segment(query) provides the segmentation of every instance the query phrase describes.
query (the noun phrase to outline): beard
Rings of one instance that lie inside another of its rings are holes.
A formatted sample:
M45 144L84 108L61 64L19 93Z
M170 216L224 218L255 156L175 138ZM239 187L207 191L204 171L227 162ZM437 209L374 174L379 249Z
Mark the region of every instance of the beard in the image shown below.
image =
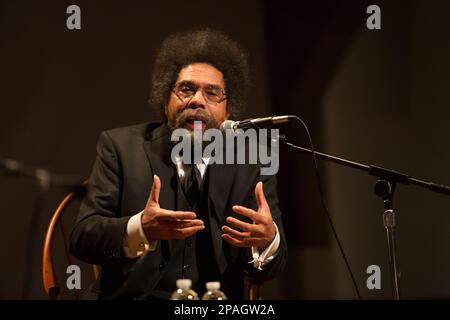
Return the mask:
M203 134L199 135L198 133L194 136L194 121L196 126L201 121L201 126L200 128L203 133L206 129L219 128L219 123L210 115L202 109L198 108L194 109L190 108L185 108L179 111L168 120L168 124L172 132L177 129L183 128L188 130L192 146L196 141L197 140L201 140L202 149L203 149L212 142L210 141L206 141L202 139ZM198 144L200 141L197 141Z
M194 121L201 122L203 131L208 129L215 128L219 128L219 123L210 115L204 110L199 108L195 109L189 108L185 108L180 110L168 120L169 127L173 130L180 128L185 128L192 132L193 125Z

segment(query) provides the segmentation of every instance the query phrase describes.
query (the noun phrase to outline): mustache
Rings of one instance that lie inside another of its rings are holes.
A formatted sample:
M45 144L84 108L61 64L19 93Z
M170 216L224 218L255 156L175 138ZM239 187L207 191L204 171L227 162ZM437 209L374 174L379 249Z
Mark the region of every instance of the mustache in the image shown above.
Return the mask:
M185 123L189 121L201 121L206 124L206 128L214 128L218 126L215 120L205 111L201 109L195 109L197 110L189 109L184 109L179 112L176 116L175 127L179 128L180 127L184 126Z

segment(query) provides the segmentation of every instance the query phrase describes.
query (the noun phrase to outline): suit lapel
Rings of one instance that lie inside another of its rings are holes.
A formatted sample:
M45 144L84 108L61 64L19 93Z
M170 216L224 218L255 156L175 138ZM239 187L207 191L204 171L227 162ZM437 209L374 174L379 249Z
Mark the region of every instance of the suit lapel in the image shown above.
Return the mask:
M159 202L161 208L174 210L176 205L176 201L177 180L175 167L170 158L170 137L171 133L166 123L163 124L148 134L148 140L144 142L143 147L149 161L151 169L153 175L159 175L161 182L161 186ZM162 243L161 246L163 255L165 259L169 259L172 246L171 241L168 241L169 245L169 252L165 252Z

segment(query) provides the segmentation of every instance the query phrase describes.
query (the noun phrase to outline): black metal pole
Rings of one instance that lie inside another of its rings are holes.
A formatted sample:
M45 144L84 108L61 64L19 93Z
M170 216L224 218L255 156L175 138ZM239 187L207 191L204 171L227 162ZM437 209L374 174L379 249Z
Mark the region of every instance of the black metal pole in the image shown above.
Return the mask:
M394 300L400 300L400 272L398 266L398 256L396 242L396 212L394 211L393 202L394 194L396 185L386 180L378 180L375 186L374 190L377 196L383 200L384 207L383 218L383 224L386 230L389 258L389 264L393 294Z

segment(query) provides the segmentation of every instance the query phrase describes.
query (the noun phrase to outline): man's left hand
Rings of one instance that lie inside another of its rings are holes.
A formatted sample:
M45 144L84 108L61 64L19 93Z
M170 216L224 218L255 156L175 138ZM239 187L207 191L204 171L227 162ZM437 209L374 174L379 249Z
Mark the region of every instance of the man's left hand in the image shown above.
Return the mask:
M229 216L225 221L237 229L226 226L222 226L222 238L231 244L240 247L258 247L259 251L264 251L269 246L276 236L276 230L268 204L263 191L263 182L258 182L255 188L255 194L258 206L258 210L257 211L241 206L236 205L231 208L236 213L240 214L252 220L254 223L248 223Z

